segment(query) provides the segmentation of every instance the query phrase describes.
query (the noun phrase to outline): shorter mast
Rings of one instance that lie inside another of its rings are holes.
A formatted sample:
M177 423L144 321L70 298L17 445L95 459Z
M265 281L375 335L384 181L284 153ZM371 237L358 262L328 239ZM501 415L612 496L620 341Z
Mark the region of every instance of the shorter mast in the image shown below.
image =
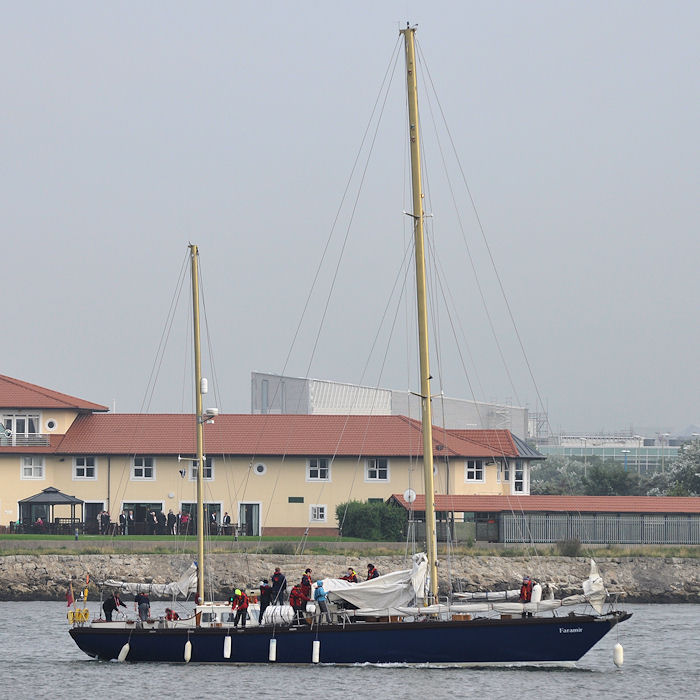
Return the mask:
M195 379L195 400L197 485L197 548L198 552L197 571L197 594L200 604L204 602L204 527L205 529L203 498L203 414L200 334L199 309L198 246L190 244L193 309L194 363Z
M426 535L430 589L430 595L436 599L438 595L437 546L435 519L432 426L428 330L424 229L423 222L424 217L422 184L420 158L420 137L415 56L415 27L408 27L404 30L400 30L405 40L407 84L412 183L414 236L420 367L425 504Z

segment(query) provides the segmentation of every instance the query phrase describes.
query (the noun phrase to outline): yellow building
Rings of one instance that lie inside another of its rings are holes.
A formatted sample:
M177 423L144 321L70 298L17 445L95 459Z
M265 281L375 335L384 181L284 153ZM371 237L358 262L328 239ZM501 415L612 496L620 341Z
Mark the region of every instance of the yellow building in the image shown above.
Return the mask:
M44 505L19 502L51 487L84 501L83 519L88 531L97 531L99 513L109 511L112 523L118 524L120 514L134 514L124 525L132 533L144 533L162 527L152 524L152 514L193 514L196 488L194 416L181 414L110 414L106 407L0 375L0 409L4 431L0 440L0 509L2 526L19 522L25 531L51 516ZM349 500L386 500L409 489L422 493L422 440L420 423L404 416L254 415L220 415L204 425L206 516L217 529L227 514L242 534L301 534L336 534L335 506ZM457 431L433 428L437 493L445 495L528 495L530 461L543 458L506 430ZM56 506L54 518L69 517Z

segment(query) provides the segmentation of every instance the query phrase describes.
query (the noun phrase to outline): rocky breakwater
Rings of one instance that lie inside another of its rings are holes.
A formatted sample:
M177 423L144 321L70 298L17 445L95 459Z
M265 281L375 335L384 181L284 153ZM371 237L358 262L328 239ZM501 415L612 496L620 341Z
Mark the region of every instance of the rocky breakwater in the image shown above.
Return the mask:
M96 554L48 555L12 555L0 557L0 600L64 600L68 584L73 578L76 591L82 588L86 574L90 574L91 598L99 597L95 583L107 579L163 583L179 579L192 561L191 555L137 554ZM524 573L556 586L557 597L581 592L581 582L588 576L589 562L587 558L545 557L530 559L522 557L453 557L450 576L444 565L440 572L441 593L446 593L449 587L464 591L517 589ZM598 559L598 564L609 590L623 590L629 602L700 603L700 559L677 558L626 557ZM208 559L207 577L217 599L226 599L234 586L256 588L261 578L269 578L275 566L280 566L291 583L297 583L306 567L312 567L314 578L338 577L352 565L362 579L369 559L314 555L301 557L289 555L213 554ZM408 567L403 557L382 556L370 558L382 573Z

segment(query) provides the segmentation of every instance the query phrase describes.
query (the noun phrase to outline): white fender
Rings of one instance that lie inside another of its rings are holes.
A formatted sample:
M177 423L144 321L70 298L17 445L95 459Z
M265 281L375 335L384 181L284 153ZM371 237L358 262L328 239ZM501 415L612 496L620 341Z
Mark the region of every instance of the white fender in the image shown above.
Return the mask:
M320 640L314 640L312 646L312 663L319 664L320 652Z
M618 668L622 667L624 660L624 651L622 645L617 642L613 649L613 659L614 663Z
M130 646L128 642L122 646L118 656L118 661L123 663L126 659L128 655L130 648Z
M184 648L184 660L187 664L191 659L192 651L192 645L190 641L188 640L185 645Z
M226 635L224 638L223 651L223 655L225 659L230 659L231 655L232 643L232 639L230 635Z
M539 603L542 598L542 587L539 583L535 583L532 590L531 601L529 602L535 603Z
M277 640L273 638L274 639L270 639L269 646L269 661L274 662L276 661L276 650Z

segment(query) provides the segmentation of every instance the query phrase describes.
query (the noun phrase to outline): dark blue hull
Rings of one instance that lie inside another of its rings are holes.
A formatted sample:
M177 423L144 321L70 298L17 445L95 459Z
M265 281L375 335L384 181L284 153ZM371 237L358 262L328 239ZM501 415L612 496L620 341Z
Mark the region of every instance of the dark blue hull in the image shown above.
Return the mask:
M167 629L126 631L93 627L74 627L69 632L81 649L89 655L103 659L116 659L125 642L130 644L127 661L184 662L185 642L191 641L191 661L213 663L268 663L270 640L276 639L276 663L312 663L313 641L320 641L320 662L339 664L375 663L409 663L456 664L564 663L578 660L618 623L629 618L630 614L620 612L601 617L584 616L553 618L481 619L469 621L400 623L361 623L344 626L284 627L256 627L241 631L218 628ZM224 659L224 639L229 633L232 638L230 659Z

